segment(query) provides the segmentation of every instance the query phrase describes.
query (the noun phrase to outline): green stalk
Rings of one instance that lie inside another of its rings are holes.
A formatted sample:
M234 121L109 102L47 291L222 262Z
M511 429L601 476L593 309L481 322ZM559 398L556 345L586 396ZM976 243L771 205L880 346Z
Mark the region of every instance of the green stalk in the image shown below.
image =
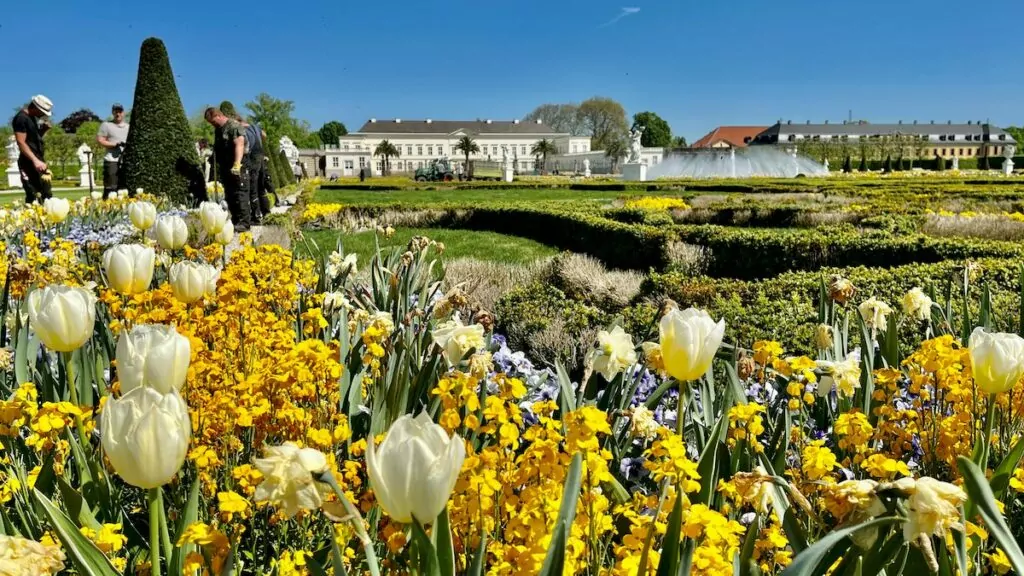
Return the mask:
M160 488L154 488L149 490L148 494L149 516L149 535L150 557L151 567L150 572L150 576L161 576L160 542L161 504Z
M360 513L344 494L330 470L328 470L315 477L319 481L328 484L332 489L338 499L344 506L348 515L347 519L353 526L364 550L367 566L371 576L380 576L379 565L372 541L367 533ZM152 576L159 576L158 573Z
M163 492L162 488L158 488L160 519L161 541L163 549L164 555L169 561L172 555L173 551L170 538L165 504L164 506Z
M77 384L75 381L75 374L73 356L73 352L63 352L61 354L64 361L68 384L70 397L70 401L76 408L80 408ZM76 415L74 419L79 438L79 442L86 453L89 452L90 445L89 438L86 434L81 417Z
M984 429L984 435L982 442L981 458L978 464L982 471L986 470L989 456L991 439L996 413L996 394L991 394L989 397L987 416Z
M679 396L677 402L677 432L680 437L684 438L685 420L684 415L688 407L690 396L690 382L679 382Z

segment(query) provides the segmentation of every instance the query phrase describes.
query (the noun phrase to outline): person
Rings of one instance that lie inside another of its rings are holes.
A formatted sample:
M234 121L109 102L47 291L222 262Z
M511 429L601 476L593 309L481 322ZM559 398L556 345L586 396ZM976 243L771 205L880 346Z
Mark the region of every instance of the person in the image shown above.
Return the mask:
M12 120L12 126L19 153L17 163L25 196L26 205L52 197L49 169L45 161L43 135L48 124L40 125L39 118L48 117L52 114L53 103L44 95L35 95L29 104L18 111Z
M251 209L249 189L250 185L247 162L245 162L245 131L239 122L226 116L218 107L208 107L204 113L204 119L218 129L214 149L215 159L234 228L237 233L247 232L251 225Z
M125 120L124 107L116 102L112 107L112 120L104 122L100 125L97 135L97 142L107 150L104 157L103 180L103 199L107 199L112 194L116 195L118 188L124 184L124 180L120 162L128 135L129 125ZM129 195L134 195L134 191L129 191Z
M360 182L364 182L366 177L365 171L365 167L361 167L359 171L359 176Z
M300 162L296 161L292 167L292 171L295 181L297 182L302 180L303 174L302 166Z
M245 130L246 148L245 160L249 174L250 208L253 225L262 222L263 217L269 215L270 205L265 186L262 181L264 177L264 161L265 155L264 144L266 135L257 123L250 124L238 117L239 121Z

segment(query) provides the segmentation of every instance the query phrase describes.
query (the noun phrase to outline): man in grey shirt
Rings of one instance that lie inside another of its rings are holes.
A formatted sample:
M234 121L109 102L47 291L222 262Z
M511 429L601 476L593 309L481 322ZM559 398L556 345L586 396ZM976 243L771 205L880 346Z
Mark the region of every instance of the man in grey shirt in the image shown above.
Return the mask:
M124 107L120 104L114 104L112 108L112 121L102 122L97 134L97 142L107 150L104 159L104 166L103 179L104 185L103 198L107 199L110 194L116 195L118 188L124 184L120 166L120 161L129 131L129 125L125 120ZM134 191L129 191L130 195L134 196Z

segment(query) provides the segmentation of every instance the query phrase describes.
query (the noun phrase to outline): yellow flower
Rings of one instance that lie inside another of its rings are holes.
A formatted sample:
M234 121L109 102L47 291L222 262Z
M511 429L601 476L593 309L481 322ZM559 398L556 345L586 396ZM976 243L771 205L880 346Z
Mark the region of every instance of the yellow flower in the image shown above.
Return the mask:
M910 471L908 465L902 461L890 458L882 454L873 454L862 463L862 467L875 478L886 480L893 480L897 474L904 476L910 476Z
M243 519L248 516L250 505L245 498L233 491L227 492L220 492L217 494L218 502L218 507L222 520L226 522L232 521L236 513Z
M291 442L278 446L269 446L264 449L264 458L255 460L255 466L264 477L263 482L256 488L255 497L257 502L268 501L279 508L289 518L295 515L301 510L316 510L322 505L321 489L312 474L323 472L328 466L325 456L319 451L309 448L300 448Z
M55 574L64 569L65 553L57 546L43 544L39 542L18 537L0 535L0 568L3 574L11 574L16 576L27 575L44 575Z
M121 534L122 525L119 523L115 524L103 524L98 532L87 527L80 528L81 533L95 543L98 548L107 555L109 555L119 552L127 542L127 537Z
M1009 573L1012 568L1008 558L1005 553L1001 548L996 548L995 552L991 554L986 553L984 556L988 561L993 571L997 574L1001 576Z
M942 536L951 529L964 531L959 506L967 500L967 494L957 486L928 477L923 477L911 483L901 481L900 485L910 493L908 501L908 516L904 526L904 538L909 542L916 540L920 535L931 536Z
M598 332L598 345L591 355L592 368L610 382L618 374L636 362L637 357L632 337L619 326L615 326L610 332L602 330Z
M824 477L838 466L836 456L832 453L830 449L824 446L824 441L821 440L810 443L802 452L802 471L809 480L818 480Z

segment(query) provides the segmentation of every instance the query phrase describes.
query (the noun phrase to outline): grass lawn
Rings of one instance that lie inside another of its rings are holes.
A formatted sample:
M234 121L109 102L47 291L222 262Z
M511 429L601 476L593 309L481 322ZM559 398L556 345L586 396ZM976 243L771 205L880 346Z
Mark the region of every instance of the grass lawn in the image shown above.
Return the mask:
M340 203L344 205L399 205L403 206L434 205L449 203L455 205L478 205L499 202L533 202L606 203L621 197L645 195L672 196L677 194L662 192L637 192L554 189L529 189L415 190L382 191L331 189L320 189L315 194L313 202L322 203Z
M557 254L559 250L525 238L483 231L419 228L399 228L391 238L378 237L381 247L398 247L403 249L414 236L426 236L446 245L442 259L456 259L464 257L471 257L481 260L505 262L529 262ZM336 230L304 231L307 239L314 242L325 252L334 251L340 238L346 253L355 252L359 255L359 263L367 262L374 252L374 231L369 231L352 234L345 234ZM300 241L292 246L300 254L308 254L305 245Z
M9 205L16 201L24 202L25 197L23 191L19 190L6 190L0 193L0 206ZM59 190L54 192L55 197L67 198L71 202L89 194L88 189L72 189L70 190Z

